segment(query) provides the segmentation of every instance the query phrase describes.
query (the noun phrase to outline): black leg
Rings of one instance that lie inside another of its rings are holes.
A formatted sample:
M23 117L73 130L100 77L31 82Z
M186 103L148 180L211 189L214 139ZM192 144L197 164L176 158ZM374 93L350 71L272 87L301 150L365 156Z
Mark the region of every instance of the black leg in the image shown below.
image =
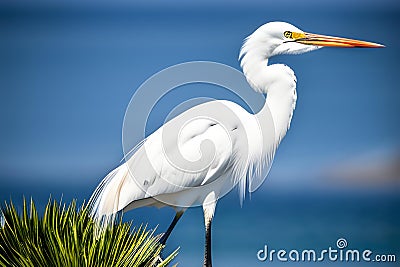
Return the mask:
M205 243L204 260L203 267L212 267L211 252L211 229L212 217L205 222Z
M167 230L163 235L161 239L160 238L160 243L164 245L165 245L167 240L175 226L183 214L184 212L184 210L182 211L177 212L173 220Z

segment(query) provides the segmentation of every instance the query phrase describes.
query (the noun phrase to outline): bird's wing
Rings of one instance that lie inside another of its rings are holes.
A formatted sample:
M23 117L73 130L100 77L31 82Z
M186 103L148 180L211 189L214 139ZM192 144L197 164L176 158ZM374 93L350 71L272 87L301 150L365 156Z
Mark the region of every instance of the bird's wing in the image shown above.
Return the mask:
M221 104L216 101L211 101L188 110L165 124L146 139L126 162L111 172L101 183L92 195L90 202L93 213L99 216L112 214L122 209L134 201L169 193L175 193L190 188L204 185L213 181L229 168L235 140L230 134L230 130L235 129L233 124L235 120L226 115L222 118L218 118L215 113L225 114L229 113L221 110Z
M144 197L153 197L161 194L178 192L193 187L204 185L212 181L221 175L225 171L228 166L232 150L231 138L225 128L219 123L207 118L201 117L197 117L181 126L178 120L165 125L150 136L143 145L127 163L132 178L145 193Z

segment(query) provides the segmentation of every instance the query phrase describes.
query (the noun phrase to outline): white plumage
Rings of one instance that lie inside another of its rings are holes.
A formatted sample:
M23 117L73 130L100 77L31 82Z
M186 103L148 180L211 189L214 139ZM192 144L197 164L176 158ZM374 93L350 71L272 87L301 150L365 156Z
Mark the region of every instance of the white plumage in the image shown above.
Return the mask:
M178 209L195 205L202 205L208 194L213 191L218 195L225 193L231 189L237 184L241 187L240 191L243 199L247 176L250 183L254 179L261 181L272 160L275 149L274 143L267 139L274 138L273 133L269 136L262 136L262 130L257 117L249 113L237 104L227 101L212 101L194 107L168 122L148 137L126 162L111 172L102 182L93 195L91 202L96 216L111 215L120 210L127 210L145 205L163 206L172 204Z
M373 43L306 33L290 24L282 22L270 22L260 27L245 40L239 55L241 66L248 82L255 91L267 95L263 108L256 114L251 114L235 103L228 101L212 101L193 107L165 124L149 136L132 151L123 164L108 174L96 189L89 201L93 216L100 220L105 218L106 223L113 219L115 213L122 210L126 211L143 206L170 206L176 209L177 214L161 243L166 241L172 229L186 208L195 205L203 205L206 231L206 241L204 266L211 266L211 223L218 199L234 187L238 185L241 202L244 198L246 190L253 192L261 185L271 166L276 149L289 128L297 100L296 87L296 78L293 71L288 66L281 64L267 65L270 57L280 54L297 54L311 51L324 46L353 47L383 47Z

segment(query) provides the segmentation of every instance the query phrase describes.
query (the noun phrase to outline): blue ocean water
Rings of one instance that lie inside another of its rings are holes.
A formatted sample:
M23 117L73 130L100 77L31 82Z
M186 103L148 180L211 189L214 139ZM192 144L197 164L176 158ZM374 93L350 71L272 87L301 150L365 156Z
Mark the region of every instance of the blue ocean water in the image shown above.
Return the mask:
M88 198L100 179L122 159L121 130L124 112L134 91L150 76L168 66L192 60L207 60L219 62L238 68L237 56L242 40L261 24L274 20L288 21L307 31L364 39L383 43L388 47L383 50L359 50L324 49L308 55L283 56L270 61L287 63L294 69L298 78L298 102L291 128L279 150L269 177L260 190L254 193L241 208L235 190L221 200L217 208L213 229L213 257L215 266L272 266L290 263L259 262L255 254L266 245L275 249L324 249L335 244L338 238L346 238L349 248L370 249L375 253L395 254L400 261L400 243L399 188L383 181L365 190L362 179L359 185L345 182L330 190L332 183L323 170L377 150L398 152L400 131L398 120L400 114L398 80L400 38L393 30L399 23L399 8L379 6L372 8L297 5L293 8L277 4L273 6L216 6L176 7L130 6L126 7L66 6L25 6L0 5L0 171L0 202L11 199L19 206L23 197L33 197L39 208L43 208L50 195L56 199L62 198L67 202L74 198L81 202ZM180 252L175 261L181 266L201 266L204 236L202 210L194 207L185 214L169 240L168 251L180 246ZM210 88L198 93L190 93L183 88L159 104L149 123L149 132L160 126L165 115L177 103L195 96L202 96L231 99L225 92ZM173 216L172 209L143 208L126 214L125 220L134 219L134 224L147 223L160 232L166 229ZM380 263L348 263L348 266L391 265ZM331 265L343 266L344 262L332 262ZM304 262L299 265L318 265Z
M312 249L318 252L330 248L337 249L336 243L339 238L345 238L348 244L347 249L363 251L369 249L376 255L395 255L397 260L393 263L329 261L327 256L322 264L330 266L397 266L400 252L400 217L399 213L400 197L397 191L386 190L382 192L318 192L307 190L280 190L268 187L268 181L264 184L265 188L249 197L241 208L236 190L219 200L213 224L213 258L215 266L285 266L289 265L302 266L319 266L322 262L281 262L276 259L262 262L257 259L257 252L267 245L270 250L302 251ZM171 252L179 247L179 253L174 262L182 266L200 266L203 258L204 230L202 207L196 207L188 210L178 223L167 243L166 253ZM11 187L2 187L1 194L2 198L8 200L9 195L13 196L13 202L21 208L21 193L27 197L32 196L38 206L38 210L43 210L51 192L53 199L62 199L67 203L75 197L80 203L91 194L90 186L72 186L64 185L63 188ZM134 227L147 223L149 229L157 229L156 233L161 233L166 230L174 215L172 208L148 208L144 207L129 212L124 215L124 220L133 222Z

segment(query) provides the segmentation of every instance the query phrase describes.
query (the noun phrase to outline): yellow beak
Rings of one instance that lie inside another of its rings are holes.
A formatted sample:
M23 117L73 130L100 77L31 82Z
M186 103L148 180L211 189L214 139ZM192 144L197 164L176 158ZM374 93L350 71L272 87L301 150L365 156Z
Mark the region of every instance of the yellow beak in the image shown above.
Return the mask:
M369 42L363 41L344 38L339 37L335 37L322 35L309 33L305 33L302 37L294 40L296 42L308 45L324 46L337 47L361 47L378 48L382 48L386 46L380 44Z

